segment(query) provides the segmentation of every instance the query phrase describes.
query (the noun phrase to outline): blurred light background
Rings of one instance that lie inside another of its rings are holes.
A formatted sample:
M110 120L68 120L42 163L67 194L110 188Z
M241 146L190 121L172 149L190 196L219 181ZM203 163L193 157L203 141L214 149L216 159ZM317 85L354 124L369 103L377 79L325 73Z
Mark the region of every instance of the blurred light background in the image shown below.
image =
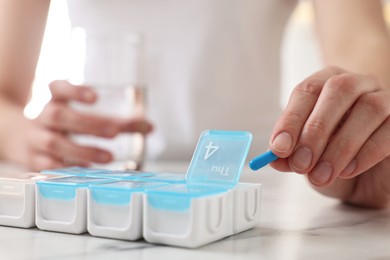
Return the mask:
M50 99L50 93L47 86L52 80L68 78L68 74L71 54L70 52L71 46L70 38L71 33L70 24L67 14L67 9L66 0L51 1L51 5L41 52L36 73L36 77L33 87L31 100L25 110L25 115L30 118L36 117L41 111L43 107ZM282 44L281 56L282 88L281 105L284 106L293 87L308 75L321 68L321 61L318 47L316 41L313 25L314 15L310 0L301 0L293 13L287 26L284 40ZM390 0L384 2L384 14L387 22L390 26Z

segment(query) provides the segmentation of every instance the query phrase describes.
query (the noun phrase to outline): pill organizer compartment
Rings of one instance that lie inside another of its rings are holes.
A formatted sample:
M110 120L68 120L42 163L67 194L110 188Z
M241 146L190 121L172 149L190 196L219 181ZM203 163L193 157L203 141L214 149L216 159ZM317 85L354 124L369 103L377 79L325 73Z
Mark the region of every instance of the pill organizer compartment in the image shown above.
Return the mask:
M175 184L147 191L146 199L144 201L144 237L148 242L171 245L186 247L197 247L215 241L231 234L231 228L232 194L225 189L220 187L194 186L189 186L185 184Z
M136 240L142 238L142 223L143 215L142 211L143 203L143 193L146 188L158 187L166 184L159 182L149 182L133 180L122 180L117 182L104 184L90 185L88 193L88 231L91 235L105 237L128 240Z
M36 223L37 227L43 230L55 231L67 233L81 234L87 232L87 189L90 184L106 183L115 181L115 179L98 178L82 176L69 176L55 179L39 181L37 183L37 188L36 197L37 201L36 210Z
M261 184L247 183L239 183L232 189L233 197L233 233L235 234L255 227L260 224L261 195Z
M0 225L28 228L35 226L35 181L44 179L57 176L49 176L37 173L2 173L0 176Z
M248 152L252 136L249 132L211 130L202 133L190 164L186 177L186 184L177 184L146 190L144 202L144 237L148 242L195 248L233 234L233 194L232 189L238 181Z

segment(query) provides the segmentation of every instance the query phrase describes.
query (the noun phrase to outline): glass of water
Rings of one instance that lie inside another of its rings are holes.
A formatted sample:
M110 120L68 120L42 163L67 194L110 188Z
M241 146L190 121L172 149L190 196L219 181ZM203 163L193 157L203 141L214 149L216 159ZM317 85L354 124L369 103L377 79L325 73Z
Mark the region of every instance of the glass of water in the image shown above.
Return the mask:
M145 104L146 94L145 85L142 68L142 59L143 43L140 35L136 34L106 35L97 33L85 32L80 28L74 29L72 44L72 53L74 53L74 60L70 80L71 84L80 84L87 85L94 88L98 98L94 104L83 104L75 102L72 106L82 112L113 118L117 120L130 120L136 118L145 117ZM145 136L139 133L122 133L113 138L103 138L90 135L72 135L72 139L77 143L81 145L92 146L104 149L112 153L115 162L123 163L124 168L134 170L139 170L144 160L145 150Z

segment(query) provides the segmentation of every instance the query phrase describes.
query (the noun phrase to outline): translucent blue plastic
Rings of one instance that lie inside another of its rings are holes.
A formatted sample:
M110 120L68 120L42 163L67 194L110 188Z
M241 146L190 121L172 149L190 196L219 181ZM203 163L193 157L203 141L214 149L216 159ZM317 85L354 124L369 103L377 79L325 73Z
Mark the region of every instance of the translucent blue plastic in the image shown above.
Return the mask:
M114 178L126 180L138 180L138 179L147 177L155 175L155 173L147 172L134 171L126 170L114 170L116 171L112 171L105 173L101 174L97 174L97 177L112 178Z
M131 200L131 194L135 192L144 192L145 189L149 188L158 187L164 185L164 183L158 182L133 181L128 180L121 180L113 183L95 184L89 186L90 192L91 190L92 199L98 203L104 204L119 205L128 205Z
M249 150L252 139L252 134L245 131L227 131L211 130L203 132L199 140L195 151L186 175L187 183L190 184L196 184L196 183L220 185L226 187L231 187L237 184Z
M87 187L91 184L104 183L116 181L114 179L98 178L82 176L70 176L68 177L56 178L39 181L37 182L38 190L43 197L50 199L71 200L75 198L76 191L78 188L82 188Z
M192 199L222 193L227 191L225 188L217 186L197 185L175 184L177 185L170 185L146 190L147 194L148 203L155 208L164 210L181 211L185 211L189 209L191 204Z
M120 171L113 171L106 174L105 173L101 174L98 174L94 177L114 178L124 180L137 180L153 182L174 183L185 183L185 176L184 174L174 173L162 173L146 172L134 171L122 170ZM92 175L88 175L90 176L94 176L93 173Z
M146 190L148 202L153 207L164 210L183 211L190 209L192 199L216 194L225 192L232 187L238 182L243 167L245 162L252 138L252 136L249 132L237 131L227 131L212 130L203 132L199 140L188 170L186 176L186 184L172 185L155 188Z
M70 167L66 168L62 168L49 170L44 170L40 173L46 174L65 175L73 175L84 176L98 174L105 174L111 172L110 170L104 169L91 168L77 167Z
M155 182L159 182L177 184L182 184L186 183L185 175L184 174L174 173L153 173L153 174L146 176L140 176L139 180L150 181Z

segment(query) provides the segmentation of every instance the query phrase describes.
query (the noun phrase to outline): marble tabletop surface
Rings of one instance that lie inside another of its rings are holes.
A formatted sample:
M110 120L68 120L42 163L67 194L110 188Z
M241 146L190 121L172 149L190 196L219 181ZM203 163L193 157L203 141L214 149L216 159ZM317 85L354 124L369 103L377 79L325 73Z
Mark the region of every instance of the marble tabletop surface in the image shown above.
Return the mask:
M243 232L197 249L186 249L150 244L143 241L131 242L93 237L87 234L83 235L74 235L41 231L35 228L31 229L12 228L0 226L0 259L154 259L259 259L390 259L390 210L371 210L344 205L333 199L322 196L313 190L307 183L304 177L293 173L278 173L269 168L265 168L255 173L245 168L241 178L241 182L259 182L263 184L262 211L262 222L257 228ZM158 171L185 172L187 166L182 163L161 163L147 165L145 170ZM0 170L7 170L7 167L0 167Z

